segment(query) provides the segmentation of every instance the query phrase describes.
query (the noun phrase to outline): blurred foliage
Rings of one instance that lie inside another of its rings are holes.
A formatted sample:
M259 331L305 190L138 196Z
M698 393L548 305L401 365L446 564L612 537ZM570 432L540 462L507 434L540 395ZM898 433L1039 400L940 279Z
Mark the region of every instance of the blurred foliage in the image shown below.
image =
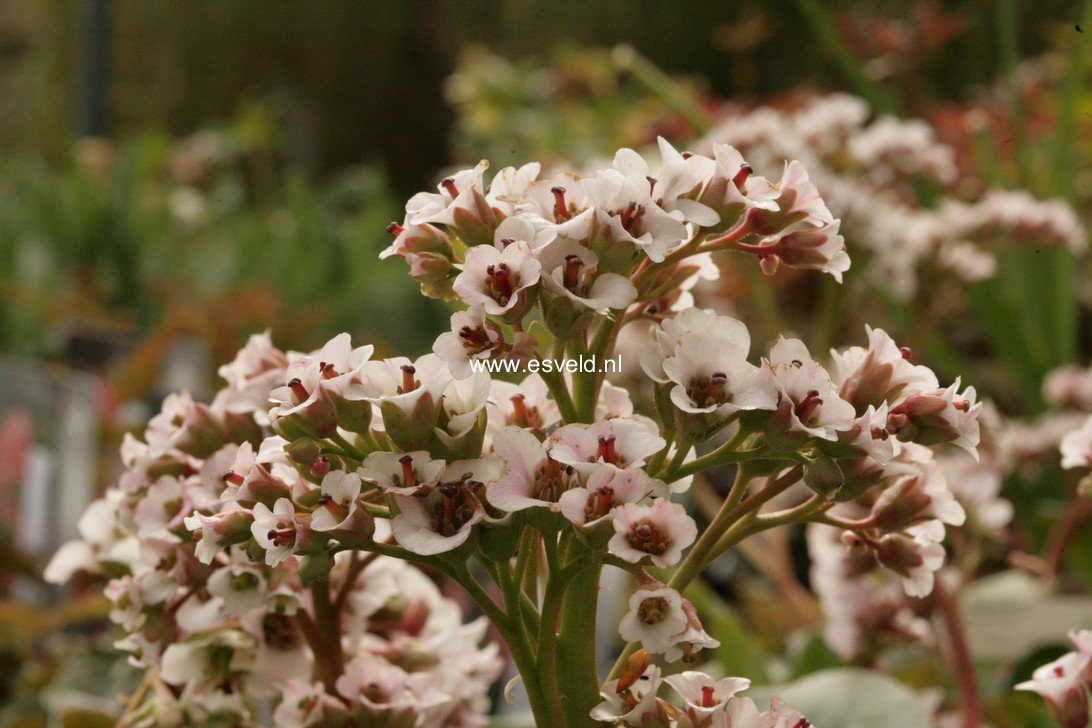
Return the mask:
M0 171L0 287L0 350L46 359L59 357L64 339L75 329L142 342L131 368L135 374L154 375L156 361L175 336L198 335L210 343L216 361L227 360L248 333L274 326L282 346L310 349L343 329L400 350L419 351L447 317L421 301L400 269L378 263L377 253L390 242L384 227L396 216L396 206L381 174L370 168L349 169L318 187L284 161L278 129L260 106L245 106L229 125L175 141L159 133L146 133L116 145L100 139L80 142L70 163L59 171L36 159L7 159Z

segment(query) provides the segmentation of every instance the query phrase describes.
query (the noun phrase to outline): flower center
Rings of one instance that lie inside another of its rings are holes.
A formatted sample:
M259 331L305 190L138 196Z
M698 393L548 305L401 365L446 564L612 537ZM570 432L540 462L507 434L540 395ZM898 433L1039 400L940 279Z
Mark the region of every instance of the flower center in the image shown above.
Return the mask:
M700 376L692 378L686 391L688 396L698 407L717 406L732 402L733 397L732 392L726 387L727 375L722 372L715 372L708 377Z
M570 219L572 215L568 207L565 196L566 191L564 187L558 186L551 187L551 192L554 197L554 206L553 210L555 219L555 222L559 223Z
M809 390L804 399L797 404L794 409L795 414L802 423L810 426L817 418L818 411L823 402L817 390Z
M648 519L642 519L634 524L626 538L630 546L640 551L653 555L661 555L666 552L671 542L669 535L663 532L659 526Z
M638 619L644 624L649 625L655 625L667 617L670 612L670 605L666 598L660 597L652 597L643 600L639 606L637 612Z
M615 492L613 488L605 485L600 487L595 491L589 494L585 508L585 515L586 521L592 521L608 514L614 505L614 496Z
M472 519L475 513L476 498L474 492L484 484L471 480L469 472L460 481L443 483L436 489L441 498L434 502L431 524L432 530L446 538L455 534L468 522Z
M487 287L489 295L502 305L506 305L512 296L514 287L511 273L506 263L499 263L488 266L486 271L488 276Z

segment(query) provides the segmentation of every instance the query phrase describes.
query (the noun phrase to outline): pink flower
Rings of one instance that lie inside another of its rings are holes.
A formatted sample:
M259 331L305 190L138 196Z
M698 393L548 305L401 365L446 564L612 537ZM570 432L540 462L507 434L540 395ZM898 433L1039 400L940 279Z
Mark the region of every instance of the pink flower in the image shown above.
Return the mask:
M369 454L362 463L359 473L363 480L376 484L384 491L401 495L414 495L424 486L430 484L440 476L445 466L445 460L433 460L427 451L416 451L405 453L378 451Z
M686 671L681 673L669 676L665 680L683 700L688 714L695 725L724 707L736 694L750 687L751 681L744 678L728 677L715 681L706 674L695 671Z
M773 375L778 392L778 412L776 416L783 424L786 430L800 432L834 442L839 431L849 430L854 426L856 415L853 406L844 400L837 394L830 377L822 365L812 359L805 345L800 340L779 338L771 348L769 359L764 363L769 371Z
M619 469L642 466L646 460L664 447L667 442L650 429L648 423L632 418L616 418L590 425L577 424L567 425L557 429L549 438L551 457L564 464L571 465L579 472L586 476L592 472L597 464L608 464Z
M1074 631L1069 632L1070 639L1077 644L1079 651L1067 653L1058 659L1036 669L1031 680L1015 685L1015 689L1036 692L1044 699L1053 718L1064 728L1084 728L1089 725L1089 690L1092 685L1092 632L1086 630Z
M535 507L544 507L557 511L560 497L571 487L575 479L568 466L553 458L550 451L530 431L514 427L508 427L496 434L493 439L493 450L504 462L503 476L486 491L486 497L492 505L509 512Z
M927 367L909 362L910 350L900 348L886 332L866 325L868 347L850 347L842 352L831 350L834 372L833 380L838 387L840 395L852 404L860 413L868 405L879 406L886 402L894 404L914 394L939 388L936 375Z
M356 500L361 491L361 479L359 475L342 471L333 471L325 475L320 486L321 496L311 518L311 528L315 531L331 531L339 528L348 521L357 508Z
M575 526L591 526L610 516L616 507L625 503L636 503L651 495L667 496L667 486L661 481L652 479L643 470L631 469L618 470L607 466L594 469L583 487L573 487L563 492L559 500L559 509Z
M485 487L499 478L501 467L500 458L484 458L450 463L446 466L444 479L430 488L427 494L415 496L393 495L395 502L400 512L392 520L391 526L396 541L408 550L421 555L432 555L452 550L463 544L469 537L473 526L485 517L485 511L478 497Z
M664 498L655 498L649 507L630 503L623 504L614 510L613 521L615 533L608 543L608 550L614 555L632 563L638 563L648 556L656 566L664 568L672 566L680 559L683 550L695 540L697 533L697 525L681 505L673 503Z
M469 249L461 272L456 278L452 288L462 301L469 306L481 304L487 314L515 319L522 318L526 311L540 277L541 266L526 241L513 241L501 251L489 244Z
M449 366L453 377L464 379L472 373L470 359L490 359L501 355L505 345L503 333L497 325L487 320L483 305L478 303L467 310L454 313L451 318L451 331L440 334L433 346L433 352Z
M260 502L254 507L254 520L251 528L251 532L256 541L266 552L266 565L276 566L294 554L296 543L301 530L296 518L295 507L291 501L286 498L280 498L271 510Z

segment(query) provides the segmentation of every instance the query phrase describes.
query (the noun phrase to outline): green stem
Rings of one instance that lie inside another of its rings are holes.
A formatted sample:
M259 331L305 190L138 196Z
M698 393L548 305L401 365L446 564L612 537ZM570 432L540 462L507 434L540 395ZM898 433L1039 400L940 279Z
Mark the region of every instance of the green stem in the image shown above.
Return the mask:
M560 570L551 569L551 576L545 589L538 640L539 671L542 691L560 719L562 706L558 675L558 629L565 592L572 581L582 571L595 565L594 561L579 559ZM563 725L559 720L551 725Z
M508 647L526 690L536 725L555 725L550 718L548 706L540 690L537 669L537 663L524 635L514 627L506 614L488 594L468 570L466 564L462 563L455 566L451 574L464 588L482 611L490 620L501 635Z
M600 566L596 564L574 576L565 593L562 604L560 633L557 638L557 655L559 664L565 667L558 672L558 691L566 728L577 728L600 725L590 717L590 712L599 702L599 679L596 660L596 618L599 586ZM548 620L544 619L542 625L549 625Z

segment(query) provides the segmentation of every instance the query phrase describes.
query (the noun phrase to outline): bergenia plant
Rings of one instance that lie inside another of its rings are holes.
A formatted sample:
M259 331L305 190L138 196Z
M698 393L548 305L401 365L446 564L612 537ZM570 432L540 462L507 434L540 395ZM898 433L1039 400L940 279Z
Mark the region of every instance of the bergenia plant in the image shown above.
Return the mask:
M700 673L703 649L717 646L686 591L702 571L746 539L769 529L806 522L834 530L834 543L917 598L930 593L944 558L945 527L964 521L933 451L947 445L977 454L980 409L973 388L942 382L881 330L868 330L865 346L815 353L788 332L774 342L753 342L743 321L692 306L688 288L716 274L708 256L735 253L740 265L804 267L840 280L851 265L835 220L800 162L789 162L778 180L764 178L732 147L717 145L709 157L676 150L661 140L659 165L624 148L602 169L545 177L537 163L499 171L489 182L485 163L443 179L437 192L414 195L384 257L400 256L426 294L453 302L458 309L428 355L381 360L343 333L313 353L280 352L267 334L255 336L221 374L226 383L209 405L172 395L144 434L123 444L125 475L82 519L82 540L64 546L49 567L48 577L62 583L79 569L105 574L113 618L127 633L118 644L147 677L127 706L122 725L484 726L490 688L505 670L499 645L485 642L490 623L518 672L507 692L524 691L538 726L804 728L809 720L775 697L767 711L745 696L749 679ZM609 675L597 671L597 602L605 565L631 573L631 592L617 596L625 614L613 627L625 645ZM714 518L699 523L687 510L685 492L711 468L731 469L735 480ZM647 398L607 383L608 365L624 355L645 374ZM483 617L469 622L429 575L460 585ZM618 351L621 331L639 332L640 348Z

